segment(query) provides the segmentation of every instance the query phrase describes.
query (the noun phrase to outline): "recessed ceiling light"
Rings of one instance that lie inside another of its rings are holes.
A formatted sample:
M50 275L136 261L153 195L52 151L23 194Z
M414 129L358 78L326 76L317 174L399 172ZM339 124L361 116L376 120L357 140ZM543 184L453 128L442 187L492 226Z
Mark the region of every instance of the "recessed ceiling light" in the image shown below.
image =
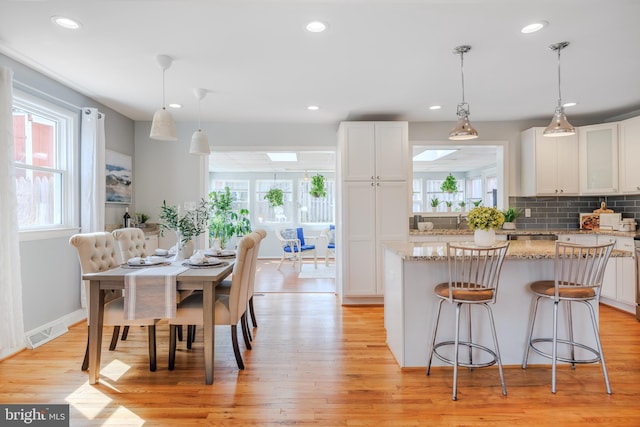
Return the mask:
M323 22L319 21L310 21L306 26L307 31L315 33L319 33L325 31L327 28L327 24Z
M275 153L267 153L267 154L271 161L276 162L295 162L297 161L297 157L296 153L290 152L279 152Z
M81 23L77 21L67 17L61 16L52 16L51 19L52 22L61 27L67 29L76 30L81 28Z
M563 107L572 107L577 105L577 103L575 102L568 102L563 104Z
M429 109L432 110L438 110L442 108L440 105L432 105L434 106L430 106Z
M320 109L320 107L316 105L309 105L307 108L307 109L312 111L316 111Z
M168 106L171 108L178 109L182 108L183 106L182 104L176 103L170 103Z
M546 21L538 21L525 26L521 30L522 33L527 34L536 32L544 28L549 23Z

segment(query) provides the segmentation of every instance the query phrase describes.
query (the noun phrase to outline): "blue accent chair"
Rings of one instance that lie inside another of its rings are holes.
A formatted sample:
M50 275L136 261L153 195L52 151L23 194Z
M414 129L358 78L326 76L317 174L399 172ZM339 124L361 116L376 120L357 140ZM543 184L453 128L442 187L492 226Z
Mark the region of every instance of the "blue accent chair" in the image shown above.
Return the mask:
M286 258L291 258L295 268L295 263L297 260L299 264L298 269L301 270L302 255L306 252L312 252L314 259L314 265L317 270L317 257L315 241L316 237L308 237L305 239L303 228L281 228L277 230L276 235L280 241L282 249L282 257L278 266L278 271ZM311 244L307 242L307 241L314 242Z

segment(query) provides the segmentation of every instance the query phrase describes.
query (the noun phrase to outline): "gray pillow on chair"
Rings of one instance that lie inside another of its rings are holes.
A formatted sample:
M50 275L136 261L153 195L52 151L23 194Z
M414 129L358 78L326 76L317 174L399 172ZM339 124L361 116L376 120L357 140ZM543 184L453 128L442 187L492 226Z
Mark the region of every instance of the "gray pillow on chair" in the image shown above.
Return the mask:
M288 240L291 239L297 239L297 233L296 229L285 229L283 230L282 230L281 234L283 238Z

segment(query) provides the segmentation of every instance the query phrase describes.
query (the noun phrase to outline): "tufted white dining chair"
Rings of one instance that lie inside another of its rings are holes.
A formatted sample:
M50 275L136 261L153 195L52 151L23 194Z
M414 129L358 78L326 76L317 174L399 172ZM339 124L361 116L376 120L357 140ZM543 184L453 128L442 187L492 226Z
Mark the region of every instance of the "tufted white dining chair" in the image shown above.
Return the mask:
M72 235L69 241L70 245L76 248L81 268L82 274L96 273L119 267L121 260L115 239L110 232L95 232ZM104 315L104 326L114 326L114 329L110 349L115 351L120 325L139 326L147 326L148 330L150 371L156 371L156 356L155 331L156 319L146 319L126 320L124 314L124 299L121 292L108 294L105 298ZM88 369L88 353L89 349L87 340L87 346L82 367L83 371ZM84 282L87 300L89 300L90 287L88 282ZM87 312L87 324L91 316Z
M127 228L122 228L111 231L118 244L122 262L125 262L131 258L138 257L146 257L154 254L147 247L144 233L140 228L132 227Z
M236 262L233 268L231 289L228 295L216 295L216 300L214 304L214 311L215 325L229 325L231 329L231 338L238 369L244 369L244 364L239 349L237 333L237 325L246 314L248 302L248 293L253 255L257 242L260 238L257 233L253 232L241 239L237 251ZM178 305L175 318L169 319L170 330L169 359L168 369L173 371L175 364L177 325L203 325L203 293L194 293Z

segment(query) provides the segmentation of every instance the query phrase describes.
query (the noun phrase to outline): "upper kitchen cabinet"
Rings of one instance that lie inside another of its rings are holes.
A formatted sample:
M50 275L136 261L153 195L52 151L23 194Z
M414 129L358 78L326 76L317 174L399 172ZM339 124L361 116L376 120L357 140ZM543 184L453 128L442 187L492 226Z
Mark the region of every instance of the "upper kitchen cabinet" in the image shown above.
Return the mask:
M408 179L409 164L408 133L408 122L343 122L340 126L340 132L343 137L343 143L341 150L343 177L344 181L403 181Z
M521 133L521 190L522 196L548 196L577 195L580 189L579 182L578 136L548 137L543 136L544 127L537 127L526 130Z
M609 123L582 127L578 128L580 161L580 188L581 194L605 194L618 193L618 123Z
M640 159L640 116L629 119L619 122L619 144L620 187L620 191L624 193L640 193L640 169L638 166L638 159Z

